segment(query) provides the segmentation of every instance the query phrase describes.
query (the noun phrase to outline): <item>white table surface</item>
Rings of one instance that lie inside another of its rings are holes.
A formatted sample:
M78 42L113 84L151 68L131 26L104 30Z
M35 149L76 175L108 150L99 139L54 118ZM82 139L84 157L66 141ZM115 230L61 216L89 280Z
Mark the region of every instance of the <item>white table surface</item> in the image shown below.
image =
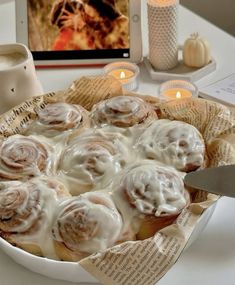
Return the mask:
M221 198L218 203L215 211L209 223L204 231L193 245L183 253L178 261L173 267L158 283L158 285L197 285L199 284L216 285L224 284L229 285L235 285L235 199L225 198ZM180 41L182 42L193 32L198 32L203 36L207 38L211 44L214 58L216 59L218 66L216 71L196 83L199 88L205 86L230 74L235 72L235 39L223 31L182 7L180 9ZM75 283L50 279L31 272L17 264L2 252L0 251L0 285L9 285L13 284L24 285L71 285ZM73 80L77 79L82 75L93 75L102 73L100 68L73 68L69 69L38 70L37 74L43 86L45 92L63 89L67 88ZM6 43L15 42L15 24L14 1L3 0L4 4L0 5L0 44ZM140 64L141 69L140 86L138 92L151 95L157 95L158 86L157 83L150 79L146 70L144 64ZM144 54L146 55L148 51L147 34L145 31L143 40ZM143 6L143 30L146 31L147 21L146 10ZM144 7L145 1L141 1Z

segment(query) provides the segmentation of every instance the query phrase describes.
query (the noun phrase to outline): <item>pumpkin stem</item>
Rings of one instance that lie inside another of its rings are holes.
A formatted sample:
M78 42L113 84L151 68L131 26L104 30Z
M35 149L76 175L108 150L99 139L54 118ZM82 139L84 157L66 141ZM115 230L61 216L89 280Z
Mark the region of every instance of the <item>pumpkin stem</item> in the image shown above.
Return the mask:
M199 38L199 33L197 32L192 34L191 33L191 38L195 40Z

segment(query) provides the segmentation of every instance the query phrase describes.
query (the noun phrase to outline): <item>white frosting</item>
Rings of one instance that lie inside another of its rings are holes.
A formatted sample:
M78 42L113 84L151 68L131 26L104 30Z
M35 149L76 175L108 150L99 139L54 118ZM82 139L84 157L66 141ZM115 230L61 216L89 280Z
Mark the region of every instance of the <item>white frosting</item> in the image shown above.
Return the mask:
M54 239L61 242L65 243L67 247L73 250L78 250L85 253L93 253L108 248L116 242L120 236L122 228L122 220L114 204L107 194L92 192L94 193L86 193L78 197L72 198L61 203L58 209L58 213L53 228Z
M71 120L73 116L73 111L77 121L75 122L80 123L82 116L79 112L78 108L77 108L73 105L65 103L54 103L48 105L43 109L39 111L38 110L39 121L43 124L48 125L52 124L56 126L60 124L61 123L70 123Z
M133 97L130 97L126 96L124 97L115 97L111 100L104 101L104 104L107 111L111 111L111 109L114 113L115 111L121 114L123 114L124 117L131 114L134 114L139 111L140 107L140 102L143 103L145 102L142 99L136 100L136 97L133 101Z
M13 52L15 53L5 54L0 54L0 71L3 70L4 70L19 64L23 62L25 59L25 58L24 54L17 52Z
M113 176L120 171L122 167L126 164L128 157L124 157L127 152L125 147L119 139L120 135L118 136L114 134L98 134L79 136L73 140L65 150L61 159L60 168L63 178L70 182L71 188L71 192L73 196L91 189L98 189L103 188L109 184L112 180Z
M51 228L54 216L54 211L56 210L58 203L58 199L65 199L67 193L66 189L63 190L63 185L50 178L43 177L41 178L36 178L24 183L18 182L7 182L5 185L5 189L0 192L0 210L1 220L4 219L4 215L8 214L8 217L16 221L15 225L11 227L9 231L12 232L12 237L17 243L24 244L35 244L39 246L45 256L55 259L58 259L54 250L53 242L51 234ZM4 183L0 186L4 189ZM27 217L24 216L27 212Z
M49 186L44 182L33 179L40 189L40 206L31 213L27 221L15 226L14 230L23 231L36 220L38 213L43 212L43 219L38 222L40 231L31 231L27 234L17 234L17 240L22 243L29 244L38 244L46 257L57 258L54 252L52 236L52 227L54 239L63 242L62 236L58 228L58 220L63 225L71 222L75 234L79 228L78 224L74 223L76 211L67 214L71 205L79 211L85 211L84 219L89 221L84 223L84 232L88 231L92 238L81 240L87 235L79 233L75 239L79 239L79 242L75 242L74 237L66 246L76 251L91 253L104 249L123 239L124 234L130 231L137 233L139 229L140 215L153 215L158 216L176 214L180 212L189 202L182 180L183 174L168 166L158 163L152 159L159 160L176 168L181 169L190 163L203 164L205 147L198 131L192 126L181 122L165 120L158 120L149 125L142 124L127 128L120 128L108 125L91 129L78 136L74 134L70 137L58 137L30 136L47 146L46 151L50 158L44 172L40 172L36 166L34 175L54 175L69 187L70 191L74 196L86 191L93 191L73 198L65 196L58 198L58 192L48 190ZM65 113L60 113L60 109L48 117L44 114L49 127L57 115L60 120L68 120L66 113L70 110L65 108ZM114 110L120 108L124 119L128 117L125 105L120 104L114 100L108 107ZM13 145L13 139L18 136L12 136L9 140L12 145L9 150L10 155L17 153L21 158L25 152ZM99 196L106 206L92 201L92 196ZM23 211L26 202L21 204L16 211ZM130 104L132 110L138 109L136 103ZM70 238L70 233L67 229L65 237ZM31 166L35 167L36 157ZM0 189L5 187L0 184ZM0 168L3 164L0 160ZM8 188L12 182L8 182ZM38 128L37 132L42 134ZM146 156L151 159L147 161ZM94 226L91 230L90 225Z
M35 177L43 175L47 175L52 176L57 173L58 165L61 154L64 148L65 142L67 141L67 137L60 137L60 142L57 138L52 139L41 136L32 135L30 136L15 135L9 137L1 142L0 143L0 177L0 181L9 176L10 180L16 179L25 180L29 177ZM39 168L39 161L44 160L42 169ZM14 164L14 167L10 166Z
M152 107L146 103L141 99L136 97L124 96L117 96L119 97L114 97L99 103L93 107L91 113L91 117L95 125L102 126L109 125L107 124L123 127L130 127L136 124L142 123L150 117L154 117L154 111Z
M115 179L115 183L110 191L110 194L117 208L122 216L123 222L123 229L122 234L127 233L125 232L133 233L133 237L139 230L140 224L139 215L138 211L135 208L131 207L126 198L126 197L123 192L123 191L118 190L120 189L120 179L117 179L122 175L119 175L119 177Z
M41 172L45 172L48 167L48 162L51 163L48 159L50 149L49 145L38 140L34 137L27 137L20 135L14 135L3 140L0 144L1 149L0 152L1 159L0 162L0 176L4 179L23 179L32 176L40 176Z
M29 191L27 184L16 183L14 186L5 189L0 192L0 202L1 216L1 220L6 221L9 219L13 219L16 223L12 223L11 227L9 228L9 232L24 232L28 230L32 227L33 223L38 219L38 216L41 210L41 204L39 207L35 204L40 198L40 194L37 190L35 191Z
M137 144L137 148L142 150L145 157L157 160L172 166L179 170L185 171L193 166L194 170L202 166L204 162L205 150L205 145L202 137L198 130L193 126L183 122L178 121L162 120L157 120L151 124L141 136Z
M39 109L37 112L38 116L38 120L34 121L28 128L26 132L28 134L41 134L47 137L53 138L54 136L63 135L63 131L66 131L79 128L83 123L84 120L88 120L83 116L86 116L86 111L81 107L77 105L74 105L61 102L62 103L53 103L49 104L43 109Z
M172 168L153 161L142 160L140 163L136 163L128 167L121 178L120 186L118 187L119 191L123 192L130 204L136 208L139 213L143 214L159 216L167 214L178 214L188 203L188 197L181 175Z

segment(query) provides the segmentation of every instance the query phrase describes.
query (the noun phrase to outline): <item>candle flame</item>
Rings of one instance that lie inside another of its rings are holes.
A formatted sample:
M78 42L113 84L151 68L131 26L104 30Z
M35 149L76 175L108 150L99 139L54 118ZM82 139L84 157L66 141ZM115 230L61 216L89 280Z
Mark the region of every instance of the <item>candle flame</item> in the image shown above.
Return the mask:
M120 79L124 79L126 76L124 71L123 70L120 74Z
M176 94L176 98L179 99L182 97L181 93L178 91Z

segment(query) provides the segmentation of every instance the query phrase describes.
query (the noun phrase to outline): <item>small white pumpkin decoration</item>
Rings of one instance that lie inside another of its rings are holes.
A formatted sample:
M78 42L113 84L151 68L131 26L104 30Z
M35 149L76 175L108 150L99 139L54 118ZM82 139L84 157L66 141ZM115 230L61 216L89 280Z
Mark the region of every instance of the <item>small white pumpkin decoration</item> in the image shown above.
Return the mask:
M184 44L183 51L183 60L185 65L192 67L200 68L208 64L211 60L211 54L210 47L208 41L200 37L198 33L195 33L191 35L191 37L186 40Z

